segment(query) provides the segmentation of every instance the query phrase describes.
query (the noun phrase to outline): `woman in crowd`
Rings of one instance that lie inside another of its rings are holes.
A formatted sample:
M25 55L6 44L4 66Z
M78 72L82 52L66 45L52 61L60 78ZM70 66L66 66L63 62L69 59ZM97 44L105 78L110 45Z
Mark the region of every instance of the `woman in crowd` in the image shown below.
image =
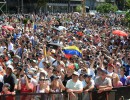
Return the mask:
M59 78L60 77L54 75L50 77L51 81L50 90L50 92L55 93L59 93L65 90L65 87L62 82ZM58 95L54 94L56 95L52 95L52 100L56 100L62 98L62 94L56 94Z
M114 88L123 86L123 83L121 82L119 77L118 74L114 73L113 72L112 79L112 83Z
M49 93L50 89L49 83L49 79L42 77L39 79L39 83L36 87L36 93Z

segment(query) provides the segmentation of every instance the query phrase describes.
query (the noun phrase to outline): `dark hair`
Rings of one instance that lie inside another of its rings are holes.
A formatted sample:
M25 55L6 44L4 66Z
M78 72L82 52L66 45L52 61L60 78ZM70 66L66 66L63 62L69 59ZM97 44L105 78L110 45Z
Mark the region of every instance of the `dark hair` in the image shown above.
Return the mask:
M126 68L122 66L120 69L123 69L124 72L126 72Z

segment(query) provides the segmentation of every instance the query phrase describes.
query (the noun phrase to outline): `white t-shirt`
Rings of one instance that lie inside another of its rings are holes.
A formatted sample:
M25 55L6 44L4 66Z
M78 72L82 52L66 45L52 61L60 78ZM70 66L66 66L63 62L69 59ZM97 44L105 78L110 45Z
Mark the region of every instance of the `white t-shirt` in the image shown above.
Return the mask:
M31 79L31 83L35 86L39 85L38 84L38 81L36 79L32 78Z
M49 62L54 66L58 66L58 64L56 60L55 62L56 58L55 60L54 58L50 56L49 58Z
M3 77L4 76L0 75L0 82L4 83L3 82Z
M70 89L77 90L83 89L83 86L81 81L79 80L78 79L76 83L72 81L74 80L71 79L67 81L66 87Z
M6 47L6 46L3 47L2 45L0 48L0 53L4 53L3 52Z
M8 47L8 51L15 49L14 48L12 43L9 43Z
M44 57L40 62L38 66L40 68L44 68L43 62L45 61Z

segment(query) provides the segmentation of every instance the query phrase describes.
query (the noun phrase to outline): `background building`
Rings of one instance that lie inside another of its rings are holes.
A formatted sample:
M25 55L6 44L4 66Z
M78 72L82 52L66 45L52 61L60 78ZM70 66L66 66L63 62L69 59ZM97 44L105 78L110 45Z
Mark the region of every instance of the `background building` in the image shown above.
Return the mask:
M75 11L76 6L81 4L81 0L47 0L46 5L44 5L39 8L38 7L38 1L40 1L40 0L6 0L7 4L6 7L3 8L6 13L5 9L6 10L5 8L7 7L7 12L10 13L23 13L21 12L25 13L29 13L38 12L36 13L43 12L48 12L52 13L61 12L71 12ZM42 2L46 1L45 0L41 0L41 1Z
M36 12L34 13L47 12L53 13L62 12L74 12L76 7L76 6L81 5L82 5L82 0L5 0L7 2L6 5L7 6L4 6L2 10L5 12L10 13L31 13ZM117 4L118 7L121 11L124 7L123 2L125 1L123 0L86 0L85 3L86 1L86 6L88 6L90 10L95 10L96 6L101 4L105 2L109 2L115 4ZM47 1L45 5L44 3L43 6L38 7L38 1L43 2ZM3 2L4 0L0 0L0 2Z

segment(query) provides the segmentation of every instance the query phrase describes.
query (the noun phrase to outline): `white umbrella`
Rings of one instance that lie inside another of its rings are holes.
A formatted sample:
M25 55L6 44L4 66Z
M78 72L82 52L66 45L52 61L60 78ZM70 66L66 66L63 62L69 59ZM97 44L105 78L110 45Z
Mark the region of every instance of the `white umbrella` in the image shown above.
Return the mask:
M62 26L60 26L57 28L59 31L66 30L67 30L66 27Z
M54 43L52 42L48 44L58 46L60 47L63 47L63 45L59 43Z

